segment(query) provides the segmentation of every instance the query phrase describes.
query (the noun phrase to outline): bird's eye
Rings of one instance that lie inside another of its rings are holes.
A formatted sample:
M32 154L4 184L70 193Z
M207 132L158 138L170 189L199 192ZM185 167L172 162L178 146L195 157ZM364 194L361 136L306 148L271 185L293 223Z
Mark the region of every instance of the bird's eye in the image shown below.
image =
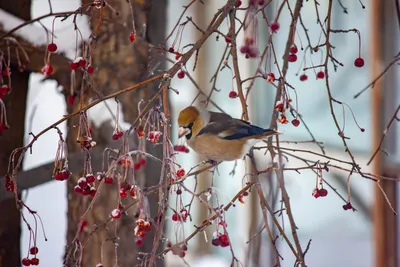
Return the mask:
M191 122L188 126L189 130L190 129L193 127L194 123L195 122Z

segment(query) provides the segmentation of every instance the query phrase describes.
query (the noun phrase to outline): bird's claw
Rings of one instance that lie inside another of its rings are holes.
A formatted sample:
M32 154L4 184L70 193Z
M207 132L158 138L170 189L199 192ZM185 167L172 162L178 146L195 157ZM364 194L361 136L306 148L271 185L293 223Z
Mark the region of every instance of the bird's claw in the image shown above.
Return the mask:
M203 164L210 164L215 167L218 165L218 162L210 159L211 160L207 160L203 161Z

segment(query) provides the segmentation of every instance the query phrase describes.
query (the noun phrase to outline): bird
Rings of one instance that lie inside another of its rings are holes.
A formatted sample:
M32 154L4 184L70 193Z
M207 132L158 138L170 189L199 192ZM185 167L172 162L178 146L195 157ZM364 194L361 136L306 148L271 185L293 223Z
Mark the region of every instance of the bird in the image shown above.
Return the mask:
M281 134L277 131L272 129L265 129L254 125L244 120L234 118L227 114L211 111L195 106L189 106L180 111L178 118L178 138L185 138L189 147L190 147L198 154L204 157L208 161L214 164L217 162L228 161L232 161L243 158L255 144L274 135Z

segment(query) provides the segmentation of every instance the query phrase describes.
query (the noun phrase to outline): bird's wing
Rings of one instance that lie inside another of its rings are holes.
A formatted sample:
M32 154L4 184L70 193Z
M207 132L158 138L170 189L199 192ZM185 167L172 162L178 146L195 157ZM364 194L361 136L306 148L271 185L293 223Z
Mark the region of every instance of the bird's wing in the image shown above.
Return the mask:
M209 111L210 115L210 121L208 122L216 122L230 120L233 118L229 115L224 113L216 112Z
M262 128L252 125L248 122L242 120L236 119L230 119L211 122L207 125L201 129L197 136L205 134L213 134L218 136L223 139L228 140L233 140L245 138L249 138L261 135L268 131Z

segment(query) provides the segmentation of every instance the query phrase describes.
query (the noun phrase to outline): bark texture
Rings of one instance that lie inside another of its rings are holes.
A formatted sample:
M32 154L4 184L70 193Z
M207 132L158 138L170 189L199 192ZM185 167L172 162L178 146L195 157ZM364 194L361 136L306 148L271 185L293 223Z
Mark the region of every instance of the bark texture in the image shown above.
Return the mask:
M10 128L3 133L0 137L0 173L3 174L7 173L8 157L15 148L23 146L26 103L29 79L29 72L19 72L17 64L12 60L11 72L12 86L13 91L3 99L7 109L7 115ZM20 214L14 199L8 199L0 202L0 267L16 266L20 266L20 245L21 223ZM30 19L30 14L31 0L15 0L13 1L0 1L0 8L10 13L23 19ZM7 83L7 78L4 79Z
M148 0L140 1L131 1L134 12L134 18L136 26L136 40L132 43L128 40L132 29L132 16L128 1L112 0L108 2L117 12L105 7L102 12L102 19L100 24L100 9L94 9L90 16L91 28L96 39L96 43L92 55L92 64L95 68L95 73L91 75L92 81L89 86L86 82L83 88L86 102L91 97L95 97L94 89L104 95L109 94L147 79L151 74L149 70L158 71L154 67L162 68L157 57L150 52L149 43L159 44L163 41L166 21L166 1L152 1ZM118 266L133 266L137 261L138 248L143 251L150 251L152 244L152 235L147 236L143 247L137 247L134 234L136 209L132 208L128 212L127 216L123 216L118 221L109 223L107 228L102 227L92 234L83 251L82 266L94 266L102 260L103 266L114 266L118 259ZM102 188L98 199L92 209L86 217L87 227L79 235L79 241L84 240L95 226L105 222L109 217L110 212L117 207L117 192L116 185ZM75 175L68 183L68 221L67 244L71 245L77 231L82 213L87 209L90 200L72 192L79 175ZM153 84L144 88L127 93L118 98L123 110L123 117L126 122L132 123L138 115L138 104L141 99L148 100L158 91L158 84ZM107 147L116 147L121 143L112 139L113 125L109 122L97 128L92 124L92 135L98 146ZM160 172L159 164L148 160L145 169L135 174L141 185L158 183ZM78 116L68 122L69 129L67 141L70 153L82 150L76 142L77 130L73 125L78 125ZM154 218L157 207L157 199L149 199L151 214ZM147 151L158 157L162 157L161 149L148 146ZM73 266L74 259L72 257L67 261L68 266ZM130 143L137 143L136 137L130 136ZM80 106L76 105L72 110L78 110ZM101 254L101 246L103 246L103 258ZM82 1L85 4L92 1ZM156 266L162 266L161 262ZM108 112L105 107L104 112ZM111 110L115 114L116 110Z

